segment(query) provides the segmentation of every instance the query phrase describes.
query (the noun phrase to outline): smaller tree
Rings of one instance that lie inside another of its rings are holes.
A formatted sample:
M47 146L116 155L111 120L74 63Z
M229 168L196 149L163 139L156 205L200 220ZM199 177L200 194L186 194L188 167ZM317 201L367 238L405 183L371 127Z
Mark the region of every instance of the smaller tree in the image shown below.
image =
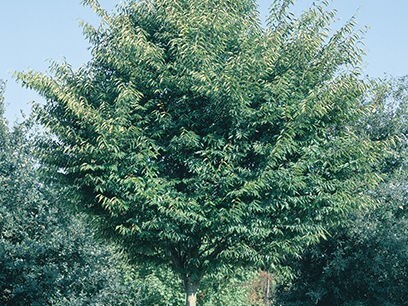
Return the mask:
M98 242L92 232L80 216L75 216L65 207L69 201L63 190L57 186L45 185L38 170L38 162L33 155L33 136L30 122L26 121L10 130L3 116L4 112L2 95L3 85L0 89L0 256L0 304L5 306L44 305L121 305L124 294L131 305L137 305L137 290L124 280L122 273L123 264L120 259L114 256L115 252L112 246Z
M398 80L386 81L375 84L370 100L373 110L358 126L361 132L369 135L372 140L388 141L390 145L377 166L378 172L383 174L384 180L375 190L368 191L379 203L377 207L361 213L355 213L350 216L350 222L343 226L332 229L332 235L328 240L320 242L317 246L309 248L294 267L299 276L289 291L281 290L280 298L284 305L407 305L408 297L406 288L408 288L408 217L407 213L408 191L408 76Z

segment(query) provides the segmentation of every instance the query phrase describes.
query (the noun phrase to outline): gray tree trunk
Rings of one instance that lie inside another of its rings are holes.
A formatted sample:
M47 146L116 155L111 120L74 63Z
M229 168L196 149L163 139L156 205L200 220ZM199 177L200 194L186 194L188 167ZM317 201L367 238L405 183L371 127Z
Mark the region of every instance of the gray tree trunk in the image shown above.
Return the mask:
M189 278L187 278L187 279L185 282L186 302L186 306L196 306L197 304L197 295L198 283Z

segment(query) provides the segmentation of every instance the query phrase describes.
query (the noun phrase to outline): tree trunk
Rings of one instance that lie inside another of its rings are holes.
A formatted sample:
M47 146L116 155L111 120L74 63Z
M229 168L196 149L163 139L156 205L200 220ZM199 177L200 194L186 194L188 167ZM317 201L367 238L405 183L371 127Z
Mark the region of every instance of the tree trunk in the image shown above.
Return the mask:
M188 278L185 280L185 284L186 302L186 306L196 306L197 300L197 296L198 283L190 278Z
M270 306L272 305L271 292L271 282L273 277L269 272L265 271L261 271L261 275L264 279L263 283L264 301L264 305L266 306Z
M266 306L270 306L271 305L270 294L270 276L266 271L266 281L264 295L264 303Z

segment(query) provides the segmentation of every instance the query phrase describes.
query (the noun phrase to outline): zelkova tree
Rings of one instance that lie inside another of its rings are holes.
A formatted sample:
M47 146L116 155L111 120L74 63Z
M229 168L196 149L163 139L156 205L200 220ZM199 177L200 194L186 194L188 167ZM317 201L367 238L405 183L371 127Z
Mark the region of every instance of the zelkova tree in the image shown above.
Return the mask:
M98 29L84 24L84 33L91 43L92 59L76 72L67 64L54 65L52 76L31 72L17 75L24 85L38 91L48 102L37 109L39 120L50 132L49 142L43 144L43 160L53 174L76 188L79 202L95 215L107 234L121 242L133 259L167 264L180 275L185 287L187 305L195 305L197 288L203 276L225 267L248 266L274 270L285 255L300 252L303 246L324 236L328 225L339 222L349 210L369 202L365 189L377 180L370 167L376 158L375 143L356 135L351 126L364 110L361 103L366 84L359 78L360 51L360 34L354 30L353 19L332 35L328 34L335 14L327 9L327 3L315 5L296 19L289 11L290 1L277 1L272 5L268 26L261 27L255 0L148 0L128 2L110 16L94 1L87 1L101 17L102 22Z

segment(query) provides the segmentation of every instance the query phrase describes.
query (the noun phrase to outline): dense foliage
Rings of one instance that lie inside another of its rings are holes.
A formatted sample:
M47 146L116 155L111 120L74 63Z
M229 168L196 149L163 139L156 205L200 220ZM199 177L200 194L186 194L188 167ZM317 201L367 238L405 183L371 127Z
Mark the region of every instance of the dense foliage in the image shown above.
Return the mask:
M308 249L301 260L294 267L299 273L297 281L287 290L282 287L281 294L282 305L408 305L408 235L408 217L407 213L408 193L408 94L408 77L395 81L388 81L376 86L372 96L374 111L360 123L359 128L373 139L391 142L388 152L383 152L383 159L378 165L378 172L383 174L384 182L370 192L379 202L377 207L359 214L355 213L351 215L351 221L347 224L332 230L333 235L328 239Z
M0 201L0 305L34 305L146 305L177 306L181 304L184 298L176 275L167 269L147 265L134 267L127 265L125 258L116 254L117 248L112 245L100 242L93 231L81 214L76 213L72 208L72 201L62 188L42 175L34 152L35 148L33 140L39 136L29 120L15 126L10 130L0 111L0 115ZM231 275L219 274L203 281L206 288L199 293L203 306L247 306L250 287L248 280L252 277L252 273L235 273ZM3 111L2 97L0 103Z
M351 128L363 111L361 101L367 85L359 78L360 51L358 44L360 39L352 20L330 37L334 13L327 10L327 3L317 4L295 19L288 10L291 1L276 1L272 7L267 29L260 26L255 1L249 0L165 0L127 1L115 14L109 15L94 1L85 1L96 9L103 22L98 29L85 24L85 34L92 45L92 59L79 70L73 71L68 64L55 65L52 76L31 72L19 74L19 80L46 98L46 106L38 108L37 117L52 136L43 145L43 159L54 178L60 177L77 191L77 202L99 218L99 223L107 235L122 243L132 259L169 265L184 280L188 303L194 306L197 287L204 276L226 267L243 266L277 269L283 256L300 252L304 246L324 236L328 225L341 222L350 210L371 202L364 190L376 182L371 165L376 162L375 143Z
M127 295L131 305L135 295L134 288L129 288L121 276L120 263L119 259L115 259L112 247L97 242L89 228L80 217L76 217L64 207L68 202L59 189L44 185L40 177L33 154L28 121L16 126L10 131L3 117L3 103L0 97L0 263L0 305L40 305L120 305L120 295Z

